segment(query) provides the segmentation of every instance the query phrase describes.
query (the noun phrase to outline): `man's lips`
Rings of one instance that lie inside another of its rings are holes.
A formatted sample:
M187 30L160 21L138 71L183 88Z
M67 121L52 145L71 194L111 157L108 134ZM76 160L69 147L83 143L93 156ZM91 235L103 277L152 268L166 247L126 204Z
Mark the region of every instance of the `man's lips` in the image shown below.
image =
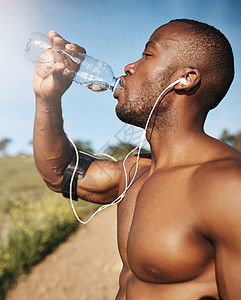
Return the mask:
M117 99L118 96L120 92L122 92L124 89L125 82L124 81L124 77L122 76L120 76L121 87L117 88L114 92L113 97Z
M125 89L122 87L117 88L114 92L113 96L116 100L118 97L119 93L123 91Z

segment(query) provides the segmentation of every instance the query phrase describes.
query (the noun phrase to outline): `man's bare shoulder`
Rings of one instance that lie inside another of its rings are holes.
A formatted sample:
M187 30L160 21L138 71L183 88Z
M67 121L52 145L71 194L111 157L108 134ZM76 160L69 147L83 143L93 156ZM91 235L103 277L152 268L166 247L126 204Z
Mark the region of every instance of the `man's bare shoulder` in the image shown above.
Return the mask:
M235 185L239 185L239 189L241 194L241 153L233 148L228 146L223 152L220 152L220 155L213 158L202 163L197 167L193 178L194 182L198 183L206 197L206 198L213 197L213 195L226 192L230 192L230 188L234 188Z
M138 160L138 169L143 166L150 166L151 162L151 153L140 153L139 157L137 159L137 155L133 155L127 158L125 165L127 170L131 170L136 164Z
M219 238L229 234L230 229L235 227L241 230L241 154L235 150L227 153L226 157L214 160L212 160L200 165L197 169L194 175L193 180L194 187L193 192L196 196L195 204L197 205L198 209L199 225L203 232L213 239Z
M227 181L232 181L235 177L239 178L241 169L241 152L226 144L220 141L210 137L206 138L205 148L201 150L204 154L204 159L197 166L195 173L197 180L201 180L204 184L210 185L215 183L219 184L223 179L227 184Z
M220 180L224 180L225 182L232 181L236 176L240 177L241 165L241 154L239 160L238 157L227 157L219 159L209 161L199 165L197 169L196 170L196 176L203 180L204 182L208 183L208 182L212 183L217 182L215 181L220 182Z
M137 176L138 178L138 173L142 173L144 168L145 170L150 167L151 163L151 154L149 153L140 153L139 157L136 156L138 155L133 155L127 158L125 162L121 164L125 166L125 168L122 167L122 176L121 174L122 182L125 178L125 170L128 177L128 180L130 180L134 175L136 171L137 171L136 177Z

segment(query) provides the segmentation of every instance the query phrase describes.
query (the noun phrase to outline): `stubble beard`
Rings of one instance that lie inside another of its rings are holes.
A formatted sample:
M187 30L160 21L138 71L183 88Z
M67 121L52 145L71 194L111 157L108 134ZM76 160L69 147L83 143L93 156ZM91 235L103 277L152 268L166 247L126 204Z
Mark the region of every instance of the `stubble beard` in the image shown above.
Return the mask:
M139 89L135 94L128 98L125 104L118 104L116 107L116 113L119 119L124 122L138 127L145 128L145 126L152 108L160 94L165 88L163 83L150 83L147 84L143 83ZM160 99L155 110L154 111L151 119L149 124L151 128L152 127L157 129L165 123L168 119L167 114L168 116L168 106L162 104Z
M146 109L146 104L142 102L142 104L139 102L141 101L140 97L136 98L132 98L130 102L128 98L128 104L117 105L116 110L117 117L122 121L129 124L143 128L145 127L146 121L148 116L146 113L147 107Z

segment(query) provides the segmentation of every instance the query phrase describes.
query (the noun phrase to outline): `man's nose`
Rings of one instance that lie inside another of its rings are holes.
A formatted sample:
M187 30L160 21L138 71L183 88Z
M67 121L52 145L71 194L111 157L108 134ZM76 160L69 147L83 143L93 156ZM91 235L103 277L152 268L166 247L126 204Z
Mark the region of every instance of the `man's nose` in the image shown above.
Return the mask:
M128 64L129 65L125 66L124 70L127 75L133 75L135 72L139 61L136 61L136 62Z

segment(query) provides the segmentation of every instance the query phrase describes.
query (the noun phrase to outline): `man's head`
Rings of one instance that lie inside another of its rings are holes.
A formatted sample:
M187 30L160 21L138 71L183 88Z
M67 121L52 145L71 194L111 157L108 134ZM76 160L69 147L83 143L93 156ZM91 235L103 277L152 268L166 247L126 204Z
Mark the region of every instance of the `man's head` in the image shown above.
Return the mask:
M186 24L187 26L182 36L182 40L179 44L179 48L178 49L180 54L178 62L180 65L193 68L198 69L201 75L201 79L203 84L202 98L200 103L207 111L216 107L226 94L232 82L234 75L234 61L231 47L226 37L218 30L214 27L207 24L196 21L184 19L170 21L170 24L175 23Z
M172 82L182 77L186 78L188 83L186 87L179 84L169 93L165 97L159 106L158 114L163 118L168 118L168 112L173 98L179 95L184 94L192 98L199 110L204 116L211 109L217 106L227 92L233 79L234 73L234 66L232 49L226 37L218 30L212 26L200 22L184 19L179 20L174 20L158 28L152 35L147 43L141 59L125 67L126 76L123 81L124 85L124 91L118 95L119 102L116 109L117 115L124 121L138 126L143 127L153 104L161 92Z

